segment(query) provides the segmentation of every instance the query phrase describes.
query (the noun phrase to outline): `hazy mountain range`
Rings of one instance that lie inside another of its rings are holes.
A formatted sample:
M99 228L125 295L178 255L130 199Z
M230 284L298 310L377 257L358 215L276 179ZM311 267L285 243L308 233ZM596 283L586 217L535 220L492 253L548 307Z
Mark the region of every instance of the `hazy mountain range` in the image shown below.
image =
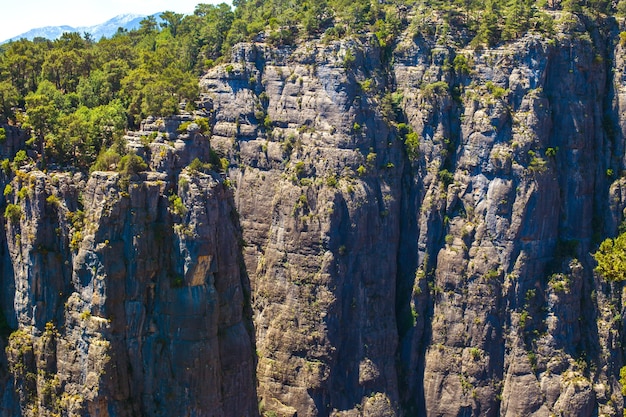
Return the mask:
M129 14L121 14L103 23L91 26L83 26L75 27L66 25L60 26L49 26L32 29L17 36L1 41L3 43L24 38L30 40L40 37L52 40L56 39L66 32L90 33L94 40L98 40L103 37L109 37L116 33L119 27L127 30L131 30L139 27L142 19L146 17L145 15ZM161 13L158 13L154 15L156 17Z

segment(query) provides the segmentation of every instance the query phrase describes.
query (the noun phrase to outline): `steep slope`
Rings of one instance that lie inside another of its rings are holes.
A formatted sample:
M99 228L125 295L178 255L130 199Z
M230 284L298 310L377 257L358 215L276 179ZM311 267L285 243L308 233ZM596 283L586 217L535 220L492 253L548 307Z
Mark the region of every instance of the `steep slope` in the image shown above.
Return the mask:
M436 13L421 31L410 25L394 45L383 45L373 33L345 38L301 41L297 46L272 47L262 42L237 44L229 62L210 69L200 80L203 93L196 112L168 119L148 118L140 131L127 134L128 146L150 163L148 173L43 173L29 166L1 174L7 185L2 279L2 311L12 332L1 366L2 414L73 413L80 415L257 415L301 416L569 416L620 415L624 409L618 370L623 366L623 287L595 275L592 254L602 237L616 235L626 207L624 168L625 106L624 53L616 20L562 14L554 37L536 32L492 49L465 49L466 33L442 29ZM14 155L19 132L11 130L2 152Z
M567 34L561 33L555 42L531 35L507 47L470 55L475 67L471 74L437 72L437 64L464 52L431 46L433 60L422 64L413 72L428 45L407 43L407 50L397 54L396 74L399 88L404 87L408 120L421 132L424 175L414 179L418 210L416 233L406 237L418 253L417 274L406 271L405 288L412 284L411 306L426 320L406 333L403 360L415 370L406 376L413 395L407 395L407 401L436 415L588 415L609 413L621 399L614 376L622 360L611 340L620 323L612 319L621 308L605 285L593 277L592 242L606 230L615 230L615 224L602 224L608 213L610 173L622 169L609 155L621 146L619 136L610 136L615 131L610 76L611 47L592 24L576 20ZM428 97L423 93L438 80L459 88L460 97ZM447 187L440 173L447 168L452 172ZM440 156L447 138L452 152ZM410 88L417 81L427 85L423 89ZM608 39L615 39L616 32L607 32Z
M268 409L287 414L326 415L331 409L350 410L363 401L364 412L379 415L392 412L399 402L395 361L397 339L394 300L399 227L397 220L401 190L402 148L371 100L359 92L357 78L369 73L382 80L385 75L379 59L380 49L355 42L312 43L278 54L264 45L240 45L233 53L234 68L229 73L218 67L202 80L215 115L212 144L241 165L230 173L237 189L235 199L242 223L247 268L251 275L259 364L257 370L261 398ZM345 57L354 54L354 63Z
M233 52L233 66L214 69L202 80L216 116L212 143L240 165L232 172L246 243L246 263L251 275L259 360L259 394L265 406L281 415L391 415L398 412L413 415L588 415L618 412L622 402L616 375L623 360L615 340L621 327L619 293L594 276L590 254L598 237L615 232L623 206L613 202L608 186L621 169L622 140L619 96L614 98L612 67L617 29L609 20L601 32L592 22L570 17L555 40L535 33L494 50L458 50L453 33L427 38L407 32L394 50L392 66L385 62L386 53L373 37L326 43L312 42L276 51L259 44L241 46Z
M95 172L88 178L81 174L43 172L22 167L10 181L13 191L5 195L19 212L7 219L3 255L2 287L9 290L2 310L11 328L18 328L9 339L5 357L14 380L4 387L3 415L38 415L211 415L215 416L254 415L257 408L254 379L254 344L250 334L251 324L245 306L250 294L245 270L241 268L240 231L232 202L232 194L219 178L201 173L150 173L126 176L116 173ZM165 143L173 158L185 159L185 148L201 156L202 145L208 151L207 138L195 133L177 142L178 152Z

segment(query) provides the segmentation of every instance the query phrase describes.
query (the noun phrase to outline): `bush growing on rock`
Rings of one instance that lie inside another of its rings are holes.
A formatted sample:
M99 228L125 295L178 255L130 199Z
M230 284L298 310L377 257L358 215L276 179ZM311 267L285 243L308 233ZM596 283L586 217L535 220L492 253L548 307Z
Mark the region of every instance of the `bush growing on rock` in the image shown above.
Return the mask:
M21 207L19 205L13 204L8 204L5 210L4 214L5 218L9 220L14 223L18 222L20 220L22 213Z
M132 152L121 158L119 162L119 166L118 171L124 175L134 175L142 171L145 171L148 167L147 163L139 156Z
M90 169L91 172L96 171L107 171L111 169L115 169L117 165L120 161L121 157L114 149L108 149L100 154Z
M598 264L595 271L609 281L620 282L626 280L626 233L623 233L615 238L609 238L603 241L600 245L597 252L593 256Z

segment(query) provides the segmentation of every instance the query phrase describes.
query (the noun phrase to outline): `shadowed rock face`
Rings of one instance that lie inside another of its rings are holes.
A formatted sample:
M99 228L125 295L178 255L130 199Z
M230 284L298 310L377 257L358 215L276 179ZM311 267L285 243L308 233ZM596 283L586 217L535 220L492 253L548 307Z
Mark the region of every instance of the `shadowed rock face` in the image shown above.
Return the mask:
M210 139L193 124L182 134L176 128L193 115L146 120L140 132L129 132L128 145L148 161L152 171L127 178L115 173L69 174L24 169L1 178L14 187L6 202L19 206L20 216L8 216L2 241L1 311L14 332L0 361L1 415L36 415L41 412L120 416L134 415L249 416L260 412L282 416L567 416L620 415L624 406L617 375L622 364L622 284L608 284L594 274L592 254L600 238L616 234L626 206L626 182L618 176L624 168L624 51L616 41L619 28L609 20L603 28L575 19L552 40L534 34L492 50L460 50L444 39L404 34L392 49L381 49L374 35L332 42L306 41L295 47L273 48L261 43L235 46L231 64L213 68L200 81L204 93L196 115L209 119ZM208 162L213 151L223 156L227 174L206 174L184 168L196 157ZM142 145L141 136L160 131L153 143Z
M7 196L21 207L22 216L7 221L3 245L3 287L9 290L2 299L13 298L13 303L3 303L3 313L12 328L19 327L9 338L4 365L10 369L14 381L7 381L3 415L33 415L61 412L65 415L166 416L178 415L205 416L256 415L257 409L254 376L254 344L250 331L248 279L241 262L240 231L232 202L232 192L217 179L207 174L169 176L158 172L122 179L118 173L96 172L89 176L20 171L11 182L15 190L27 190L22 197ZM180 198L178 207L167 200L170 193ZM16 398L8 394L15 388Z

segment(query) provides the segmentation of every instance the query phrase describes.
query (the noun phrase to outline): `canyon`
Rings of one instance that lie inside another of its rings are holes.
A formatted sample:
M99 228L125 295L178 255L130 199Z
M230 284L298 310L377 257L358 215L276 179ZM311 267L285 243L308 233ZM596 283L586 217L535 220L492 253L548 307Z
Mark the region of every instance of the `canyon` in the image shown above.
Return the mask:
M618 373L624 364L624 286L595 274L593 254L603 238L617 236L626 209L626 96L625 51L618 22L556 12L555 36L533 32L494 48L459 47L467 33L441 30L437 20L425 20L419 32L410 25L393 45L384 45L371 33L335 40L308 39L291 46L273 47L262 39L236 44L228 60L208 70L199 80L202 93L196 110L165 118L149 117L125 137L128 148L146 161L149 169L125 174L113 170L88 173L28 165L14 166L0 173L5 214L0 243L0 416L301 416L621 416L625 407ZM7 125L0 156L12 159L26 138L23 130Z

